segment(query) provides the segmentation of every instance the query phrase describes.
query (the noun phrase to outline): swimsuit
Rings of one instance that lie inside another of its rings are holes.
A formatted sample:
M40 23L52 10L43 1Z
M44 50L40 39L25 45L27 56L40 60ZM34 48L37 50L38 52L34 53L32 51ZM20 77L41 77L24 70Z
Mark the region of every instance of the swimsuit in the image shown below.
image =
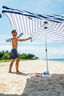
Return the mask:
M11 59L15 59L18 58L18 54L16 49L12 49L11 52Z

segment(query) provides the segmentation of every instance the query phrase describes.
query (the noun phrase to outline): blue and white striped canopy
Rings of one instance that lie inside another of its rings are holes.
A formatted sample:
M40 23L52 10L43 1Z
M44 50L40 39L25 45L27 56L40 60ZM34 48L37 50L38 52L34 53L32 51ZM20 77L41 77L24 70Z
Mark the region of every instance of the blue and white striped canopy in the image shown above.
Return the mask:
M1 13L0 15L0 19L2 17Z
M64 15L44 15L36 14L23 10L20 11L20 10L9 8L5 6L3 6L3 10L2 11L3 15L6 15L9 19L14 30L15 29L18 31L22 32L23 34L27 34L33 37L34 38L38 38L42 40L44 40L45 36L45 32L47 35L47 40L50 41L57 41L64 42Z

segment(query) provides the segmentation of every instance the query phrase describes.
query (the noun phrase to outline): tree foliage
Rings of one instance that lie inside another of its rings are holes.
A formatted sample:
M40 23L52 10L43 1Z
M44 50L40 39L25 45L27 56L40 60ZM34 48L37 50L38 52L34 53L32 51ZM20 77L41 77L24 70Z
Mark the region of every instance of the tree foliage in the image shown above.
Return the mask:
M6 60L10 59L10 54L8 53L4 53L4 56L3 54L2 59Z
M23 53L21 54L19 54L19 59L25 59L34 60L39 58L37 57L33 54L28 53L30 54ZM0 60L7 60L11 59L11 53L7 51L3 51L1 52L0 53Z

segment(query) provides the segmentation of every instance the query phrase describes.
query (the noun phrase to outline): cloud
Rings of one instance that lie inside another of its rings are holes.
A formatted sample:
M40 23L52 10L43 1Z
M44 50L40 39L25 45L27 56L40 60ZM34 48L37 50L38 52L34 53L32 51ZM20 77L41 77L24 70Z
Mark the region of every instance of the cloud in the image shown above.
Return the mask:
M18 53L22 53L20 54L24 53L28 53L26 54L31 53L35 55L41 59L45 59L46 58L45 47L46 46L35 46L37 45L33 46L29 45L27 47L27 43L26 45L19 45L18 48ZM52 46L48 46L48 58L52 59L55 58L63 58L64 56L64 47L63 46L59 47L58 45L56 46L52 47L54 46L50 47ZM0 45L0 51L5 50L3 51L9 50L7 51L11 51L12 47L11 45Z
M48 57L51 58L63 58L64 56L64 50L63 52L64 48L62 47L58 48L49 48L48 51Z
M11 46L9 45L0 45L0 51L5 50L3 51L9 50L10 51L11 50Z

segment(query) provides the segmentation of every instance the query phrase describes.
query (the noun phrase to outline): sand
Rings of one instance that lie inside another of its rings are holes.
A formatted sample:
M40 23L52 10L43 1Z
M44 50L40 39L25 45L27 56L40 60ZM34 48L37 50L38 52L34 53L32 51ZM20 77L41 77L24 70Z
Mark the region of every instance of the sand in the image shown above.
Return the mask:
M33 60L29 61L20 61L19 68L20 72L23 72L23 74L16 74L15 71L15 63L12 69L12 73L8 73L9 63L11 62L4 62L0 63L0 96L64 96L64 64L63 62L49 61L49 71L51 75L51 78L36 77L34 74L36 72L45 72L46 70L46 62L43 60Z

